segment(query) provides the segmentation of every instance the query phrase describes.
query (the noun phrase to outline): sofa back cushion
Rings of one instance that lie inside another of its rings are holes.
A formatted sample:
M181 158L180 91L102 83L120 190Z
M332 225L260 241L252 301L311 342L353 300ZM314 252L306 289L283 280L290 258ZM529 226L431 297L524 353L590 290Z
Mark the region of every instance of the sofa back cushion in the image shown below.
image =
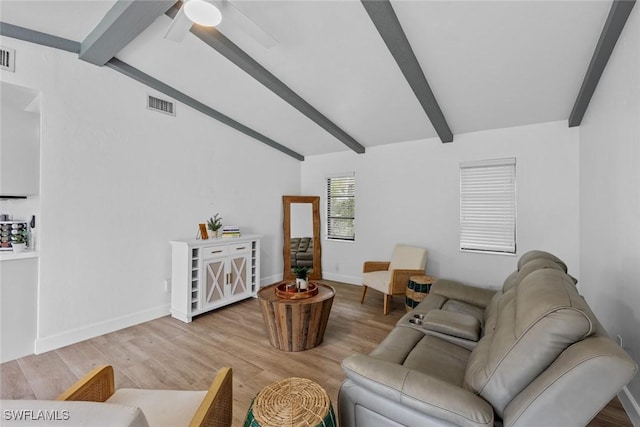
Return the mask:
M503 292L498 290L487 306L483 314L484 315L483 328L481 332L481 336L484 336L487 331L493 331L497 320L499 303L503 296Z
M550 260L560 265L565 273L568 271L565 263L560 259L554 255L548 252L537 250L531 250L522 255L518 261L517 268L519 270L525 265L531 261L537 259L545 259Z
M302 237L301 239L300 237L300 242L297 251L300 252L305 252L312 248L312 238L308 237Z
M465 374L464 387L490 402L498 415L502 418L504 409L512 399L553 362L559 354L572 344L592 334L593 328L584 300L579 296L572 280L564 272L551 268L534 271L528 275L517 285L508 290L496 301L495 312L487 323L484 334L471 354Z
M505 280L503 287L503 292L507 291L518 284L531 273L539 269L550 268L565 272L564 268L564 264L559 263L547 258L538 258L528 262L519 268L515 275L510 275L511 280Z

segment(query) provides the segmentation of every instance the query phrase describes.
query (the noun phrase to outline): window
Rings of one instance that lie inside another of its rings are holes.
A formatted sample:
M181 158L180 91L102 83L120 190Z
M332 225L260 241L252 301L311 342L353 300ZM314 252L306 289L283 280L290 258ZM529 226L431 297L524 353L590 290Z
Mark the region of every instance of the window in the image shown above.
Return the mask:
M327 178L327 235L328 239L342 240L351 241L355 241L355 176L347 176L331 177Z
M515 194L516 158L503 159L466 162L460 163L460 250L466 250L506 253L516 253L516 201Z

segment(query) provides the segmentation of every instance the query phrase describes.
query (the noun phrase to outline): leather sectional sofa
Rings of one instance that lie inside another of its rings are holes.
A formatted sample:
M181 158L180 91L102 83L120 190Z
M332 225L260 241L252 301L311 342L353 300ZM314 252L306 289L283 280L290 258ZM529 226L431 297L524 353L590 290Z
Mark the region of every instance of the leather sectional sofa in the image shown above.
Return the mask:
M567 274L566 264L550 253L532 250L520 258L517 269L507 278L499 291L473 287L449 280L437 280L427 297L412 311L406 314L378 347L368 355L356 354L346 358L342 365L347 378L341 387L338 401L341 427L364 426L585 426L638 371L635 362L610 339L578 291L575 280Z
M304 267L313 268L313 255L314 251L313 244L313 238L309 237L295 237L291 239L291 267Z

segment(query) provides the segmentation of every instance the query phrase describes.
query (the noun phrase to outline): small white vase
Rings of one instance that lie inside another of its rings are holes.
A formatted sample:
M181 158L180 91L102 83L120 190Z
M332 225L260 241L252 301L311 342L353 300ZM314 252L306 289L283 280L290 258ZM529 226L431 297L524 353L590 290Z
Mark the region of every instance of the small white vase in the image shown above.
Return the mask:
M296 283L299 290L307 290L308 285L308 281L305 279L296 278Z
M12 248L15 253L16 251L16 253L25 251L26 247L26 243L12 243Z
M213 239L218 238L219 232L219 230L214 231L210 230L208 230L209 238Z

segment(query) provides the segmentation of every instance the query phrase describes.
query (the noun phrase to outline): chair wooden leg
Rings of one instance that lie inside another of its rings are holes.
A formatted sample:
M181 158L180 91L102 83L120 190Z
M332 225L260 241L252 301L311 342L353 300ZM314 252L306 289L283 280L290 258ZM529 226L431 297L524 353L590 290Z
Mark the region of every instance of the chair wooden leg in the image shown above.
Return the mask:
M388 315L389 311L389 307L392 296L393 295L385 294L384 295L384 314L387 315Z
M361 304L365 301L364 300L367 290L367 286L363 284L362 287Z

